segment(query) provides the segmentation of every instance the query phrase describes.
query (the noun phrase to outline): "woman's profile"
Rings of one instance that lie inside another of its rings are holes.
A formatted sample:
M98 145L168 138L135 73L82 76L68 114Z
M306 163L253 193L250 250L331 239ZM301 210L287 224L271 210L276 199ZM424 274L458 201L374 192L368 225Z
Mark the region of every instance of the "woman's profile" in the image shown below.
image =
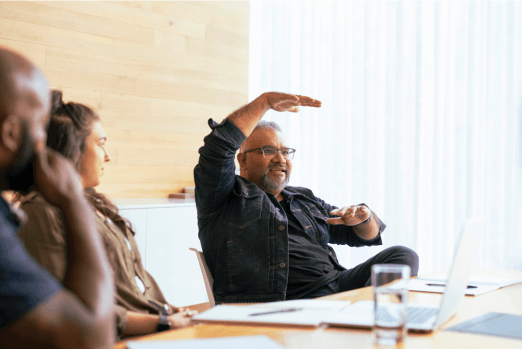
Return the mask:
M85 193L96 214L97 228L102 237L113 270L116 289L116 318L119 337L146 334L168 329L189 326L193 311L174 307L168 303L155 280L143 267L131 224L118 213L118 208L102 194L96 191L95 187L99 185L106 165L111 159L105 147L107 139L99 117L93 109L80 103L63 103L61 91L53 91L53 104L48 131L47 146L71 160L80 174ZM20 207L28 215L28 222L19 232L19 236L32 256L60 280L64 278L67 248L62 217L59 209L51 205L39 194L33 192L20 199Z

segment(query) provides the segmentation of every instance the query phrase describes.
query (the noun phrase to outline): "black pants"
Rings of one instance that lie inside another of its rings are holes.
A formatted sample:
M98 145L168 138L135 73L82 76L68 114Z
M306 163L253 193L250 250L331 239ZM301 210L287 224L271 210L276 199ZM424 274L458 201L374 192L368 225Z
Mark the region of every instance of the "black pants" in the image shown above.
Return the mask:
M315 298L332 294L351 290L371 285L371 267L375 264L398 264L411 266L411 276L416 276L418 271L419 263L419 259L417 253L407 247L399 246L394 246L384 250L373 257L353 268L343 271L339 278L300 298Z

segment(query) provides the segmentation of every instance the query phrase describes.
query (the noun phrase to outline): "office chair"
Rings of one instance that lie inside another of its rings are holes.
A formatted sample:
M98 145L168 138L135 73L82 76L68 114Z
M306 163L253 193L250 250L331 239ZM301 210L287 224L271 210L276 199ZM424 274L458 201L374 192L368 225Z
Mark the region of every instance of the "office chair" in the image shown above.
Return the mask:
M195 252L197 256L200 267L203 277L208 297L209 301L210 307L211 308L215 306L215 301L213 293L213 278L211 273L206 263L203 253L195 248L188 248Z

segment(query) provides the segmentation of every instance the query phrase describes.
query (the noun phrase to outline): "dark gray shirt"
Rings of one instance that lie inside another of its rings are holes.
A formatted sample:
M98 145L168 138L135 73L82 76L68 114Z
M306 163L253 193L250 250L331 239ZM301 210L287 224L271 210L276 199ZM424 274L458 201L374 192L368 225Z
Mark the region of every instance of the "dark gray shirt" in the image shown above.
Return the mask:
M329 251L307 234L299 222L292 213L289 205L286 199L279 202L287 217L288 222L289 270L287 292L287 299L297 299L336 279L344 268L336 265L330 255Z
M0 330L5 326L19 319L32 310L36 306L49 299L55 294L62 289L61 285L43 268L39 265L29 256L22 243L17 237L18 223L8 204L4 199L0 197Z

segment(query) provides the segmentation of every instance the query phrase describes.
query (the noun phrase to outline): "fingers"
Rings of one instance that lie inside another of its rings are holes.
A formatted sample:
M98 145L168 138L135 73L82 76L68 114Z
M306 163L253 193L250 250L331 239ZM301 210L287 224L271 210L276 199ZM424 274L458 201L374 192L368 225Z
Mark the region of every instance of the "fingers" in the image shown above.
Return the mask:
M340 209L331 210L330 214L336 216L341 216L327 219L327 223L334 225L338 225L342 224L350 226L356 225L367 219L369 214L369 210L364 206L355 205L353 206L346 206Z
M190 308L179 308L179 311L180 315L187 317L190 317L198 313L198 311L189 309Z
M369 214L369 209L365 206L361 206L363 205L359 206L358 207L356 214L362 214L366 215Z
M344 216L349 216L354 217L357 209L357 206L344 206L343 208L339 209L332 210L330 213L331 215L335 215L343 217Z
M330 213L331 215L342 216L341 209L334 209L336 210L332 210Z
M316 107L321 107L322 103L321 101L317 100L307 96L299 95L294 95L297 96L299 99L299 105L305 106Z
M345 224L343 220L341 219L343 218L328 218L327 221L328 224L333 225L338 225Z
M294 95L285 93L273 92L265 93L268 103L273 110L281 112L286 111L294 112L295 113L299 112L298 106L321 107L321 101L312 98L307 96L299 95Z
M347 226L352 226L360 224L363 220L360 218L356 216L357 217L347 216L342 216L344 217L335 218L331 218L327 219L327 223L331 225L339 225L343 224Z
M186 314L185 312L185 316L192 317L192 316L197 314L198 312L199 311L187 309Z
M44 171L49 167L48 164L48 156L46 147L37 147L35 148L34 157L34 164L37 166L35 167Z

